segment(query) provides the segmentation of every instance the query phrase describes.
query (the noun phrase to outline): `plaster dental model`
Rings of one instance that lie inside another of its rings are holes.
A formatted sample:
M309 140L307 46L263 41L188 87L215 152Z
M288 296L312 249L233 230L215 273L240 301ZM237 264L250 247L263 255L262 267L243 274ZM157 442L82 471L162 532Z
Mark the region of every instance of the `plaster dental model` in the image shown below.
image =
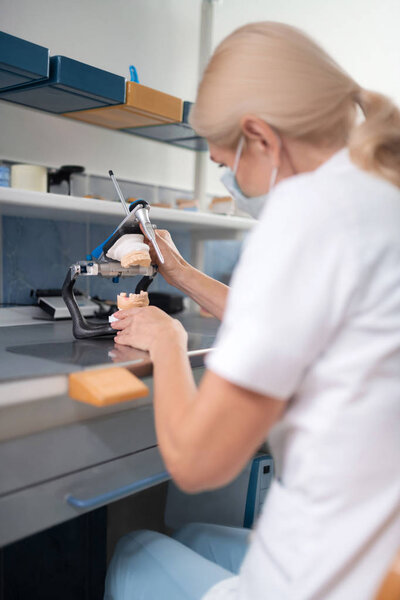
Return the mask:
M129 297L126 292L121 292L117 297L117 305L119 310L124 310L136 307L144 307L149 305L149 300L147 292L142 291L138 294L129 293ZM118 320L113 314L108 319L110 323L114 322Z
M140 294L136 294L130 293L129 296L124 292L120 293L117 297L117 305L119 310L124 310L136 307L144 307L149 305L149 300L147 292L141 291Z
M126 267L138 265L140 266L149 267L151 263L149 249L148 245L144 243L144 236L141 234L125 234L118 239L115 243L108 251L106 255L111 259L119 261L123 267Z

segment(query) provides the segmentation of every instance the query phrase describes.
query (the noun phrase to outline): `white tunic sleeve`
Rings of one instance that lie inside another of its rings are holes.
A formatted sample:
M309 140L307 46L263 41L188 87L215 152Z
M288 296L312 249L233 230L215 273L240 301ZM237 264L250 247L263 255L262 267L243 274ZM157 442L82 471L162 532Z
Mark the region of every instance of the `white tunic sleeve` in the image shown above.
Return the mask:
M310 189L306 177L299 176L278 185L264 210L260 221L250 235L235 273L223 322L213 351L206 360L208 368L229 381L250 390L286 400L295 392L306 370L323 351L348 312L357 283L357 232L345 203L342 211L334 210L327 199L320 195L319 190Z

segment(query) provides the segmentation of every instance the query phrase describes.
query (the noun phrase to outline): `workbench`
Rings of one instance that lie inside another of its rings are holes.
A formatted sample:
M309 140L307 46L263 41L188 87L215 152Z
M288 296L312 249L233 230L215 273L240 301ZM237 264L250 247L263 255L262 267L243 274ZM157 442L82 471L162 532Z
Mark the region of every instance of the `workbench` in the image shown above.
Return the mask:
M70 321L57 322L38 322L28 325L0 327L0 547L136 492L167 480L169 476L158 451L154 425L152 398L152 366L147 354L131 348L115 346L112 338L89 340L73 340ZM103 408L99 408L74 401L68 397L68 374L81 369L115 364L127 367L144 381L151 391L148 397ZM196 382L200 380L204 370L204 358L214 341L218 326L218 320L201 318L198 314L183 314L178 317L189 334L188 352Z

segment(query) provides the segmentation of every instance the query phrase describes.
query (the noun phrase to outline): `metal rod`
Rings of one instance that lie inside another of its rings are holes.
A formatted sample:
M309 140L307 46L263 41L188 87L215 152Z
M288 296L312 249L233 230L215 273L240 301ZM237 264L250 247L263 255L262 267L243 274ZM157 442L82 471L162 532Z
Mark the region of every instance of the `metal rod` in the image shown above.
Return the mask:
M198 67L198 79L201 80L205 68L212 53L215 10L215 6L218 4L218 0L202 0L201 9L200 24L199 58ZM195 159L194 188L194 198L198 203L200 211L206 211L208 202L207 199L207 176L209 160L208 152L195 152ZM202 269L203 265L200 264L195 267Z
M165 261L160 249L154 235L154 239L151 240L155 251L161 264L164 264Z
M130 214L127 204L117 181L112 170L109 170L109 175L113 183L125 212L128 217Z
M146 237L150 240L159 259L162 265L165 261L160 249L156 240L156 236L153 228L149 220L147 222L141 219L138 219L144 231Z

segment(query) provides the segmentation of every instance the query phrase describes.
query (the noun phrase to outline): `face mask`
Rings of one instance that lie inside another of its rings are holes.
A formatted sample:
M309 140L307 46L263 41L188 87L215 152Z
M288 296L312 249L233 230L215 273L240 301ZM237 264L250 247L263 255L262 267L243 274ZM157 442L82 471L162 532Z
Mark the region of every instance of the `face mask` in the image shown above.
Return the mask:
M269 187L269 191L262 195L254 197L248 197L242 192L236 180L236 174L244 142L244 137L242 136L239 142L235 158L233 170L227 167L225 172L220 179L230 194L234 199L238 209L247 213L257 219L259 217L271 191L275 184L278 171L278 167L274 167L271 173Z

